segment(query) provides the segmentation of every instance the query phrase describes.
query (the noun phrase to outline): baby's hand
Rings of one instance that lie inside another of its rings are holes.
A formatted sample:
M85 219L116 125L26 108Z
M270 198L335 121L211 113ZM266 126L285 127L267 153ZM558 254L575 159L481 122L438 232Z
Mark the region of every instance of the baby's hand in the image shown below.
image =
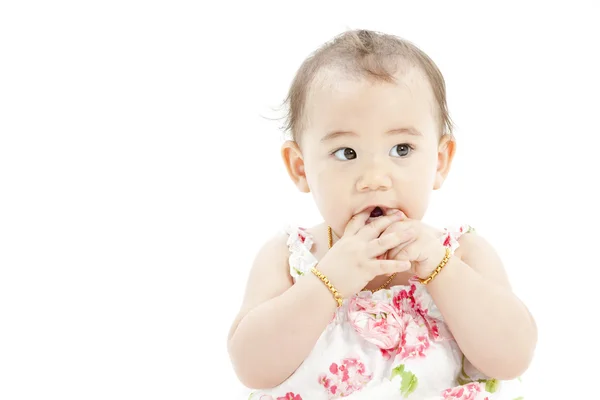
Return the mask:
M395 222L405 217L401 212L391 213L367 223L371 211L365 211L353 217L346 227L343 235L324 256L319 263L319 269L332 283L344 298L356 293L375 277L379 275L384 275L409 270L411 266L410 261L403 261L387 259L380 257L390 250L402 245L408 241L412 240L411 236L405 233L391 231L387 234L382 233Z
M386 258L401 261L411 261L411 271L419 277L424 278L428 277L444 258L445 254L445 249L440 239L443 234L443 232L427 225L421 221L407 218L401 221L394 222L385 230L383 234L387 234L393 232L404 233L414 238L410 241L402 244L388 251Z

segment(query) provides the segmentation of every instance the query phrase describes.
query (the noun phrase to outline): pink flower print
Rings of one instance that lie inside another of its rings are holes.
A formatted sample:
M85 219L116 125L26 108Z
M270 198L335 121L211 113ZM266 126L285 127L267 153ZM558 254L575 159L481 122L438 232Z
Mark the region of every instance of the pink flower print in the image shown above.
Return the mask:
M281 397L277 397L276 399L269 395L265 395L261 396L259 400L302 400L302 396L293 393L291 392L287 392L285 396Z
M452 240L451 234L450 233L446 233L445 236L445 240L444 238L443 244L446 248L447 247L451 246Z
M332 363L329 368L329 374L321 374L318 379L320 384L327 390L329 399L335 399L341 397L345 397L356 391L361 390L372 378L372 374L367 374L364 363L355 358L347 358L338 363Z
M475 231L475 230L472 226L468 225L461 225L459 229L459 236L460 236L465 233L470 233Z
M283 397L277 397L277 399L275 400L302 400L302 397L291 392L289 392Z
M306 238L307 234L304 228L300 227L298 229L298 236L299 240L303 243L305 243Z
M440 238L441 241L445 247L449 247L453 253L459 246L458 238L464 233L464 228L461 226L459 229L451 231L446 228L442 234Z
M409 291L403 290L397 293L393 300L393 304L401 318L406 314L419 326L425 328L424 334L428 335L430 339L435 340L440 339L440 332L437 320L429 316L428 310L422 306L421 299L415 296L416 292L416 284L411 284Z
M416 358L425 357L426 350L430 347L432 341L438 340L441 336L437 320L429 316L427 309L423 307L421 300L417 295L415 284L411 284L409 291L404 289L398 292L394 297L392 302L394 307L402 322L403 329L400 343L397 352L401 359Z
M388 360L392 358L392 357L396 355L396 349L380 349L381 354L384 359L384 360Z
M476 383L470 383L468 384L447 389L442 393L443 400L475 400L478 393L480 393L482 389L480 384Z
M356 332L366 340L376 345L381 349L396 349L400 341L404 327L394 306L388 302L378 301L358 296L354 296L350 300L347 311L349 322Z
M406 334L403 334L401 345L396 352L402 360L414 358L421 358L426 356L426 351L430 346L430 341L428 336L415 333L411 333L411 331L416 330L416 324L412 321L410 321Z

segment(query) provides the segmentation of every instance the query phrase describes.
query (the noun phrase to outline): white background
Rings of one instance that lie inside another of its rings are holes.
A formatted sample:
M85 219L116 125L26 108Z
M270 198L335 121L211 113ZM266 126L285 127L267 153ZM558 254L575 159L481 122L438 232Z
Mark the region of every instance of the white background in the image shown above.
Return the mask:
M241 299L249 267L259 246L287 222L309 225L320 220L309 195L299 194L288 179L279 155L281 111L277 111L297 67L312 50L347 28L369 28L399 35L413 41L434 59L447 79L449 109L457 125L458 151L448 183L435 197L426 220L434 224L469 222L496 246L504 260L516 292L529 305L539 324L539 345L534 362L525 377L532 398L598 398L596 368L599 352L596 330L598 299L598 181L599 111L598 9L594 2L573 1L563 8L543 2L482 4L410 2L220 2L204 6L197 2L156 1L50 2L5 1L0 9L0 399L244 399L247 395L233 374L226 351L226 335Z

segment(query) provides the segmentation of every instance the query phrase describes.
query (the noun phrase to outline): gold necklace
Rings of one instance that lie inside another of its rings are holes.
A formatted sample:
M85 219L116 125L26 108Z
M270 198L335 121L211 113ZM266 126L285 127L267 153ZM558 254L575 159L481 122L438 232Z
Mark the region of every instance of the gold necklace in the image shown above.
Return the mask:
M385 288L389 285L396 275L396 273L393 273L386 281L383 285L376 289L368 289L367 290L366 285L361 291L369 290L371 293L375 293L375 292ZM329 225L328 228L328 242L329 248L330 250L333 244L332 229Z

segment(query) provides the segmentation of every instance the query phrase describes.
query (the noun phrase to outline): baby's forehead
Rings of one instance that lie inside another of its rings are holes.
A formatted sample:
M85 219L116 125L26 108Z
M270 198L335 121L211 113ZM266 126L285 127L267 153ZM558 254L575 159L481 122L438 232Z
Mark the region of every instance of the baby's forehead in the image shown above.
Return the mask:
M332 129L334 124L338 130L343 124L351 125L353 121L359 121L362 116L387 120L380 122L393 124L395 119L399 121L423 118L436 119L436 103L432 88L424 72L415 67L400 69L393 75L393 81L387 81L373 77L359 75L350 73L340 68L328 68L318 73L307 92L304 114L306 127Z
M417 101L425 101L429 103L434 111L436 107L436 102L431 83L423 70L415 66L399 66L394 73L387 78L377 77L364 72L358 72L336 66L326 66L316 72L313 80L309 82L306 91L304 110L306 112L315 107L322 107L322 102L342 101L353 96L366 94L364 89L372 87L384 88L392 91L405 90ZM377 102L377 97L372 99Z

